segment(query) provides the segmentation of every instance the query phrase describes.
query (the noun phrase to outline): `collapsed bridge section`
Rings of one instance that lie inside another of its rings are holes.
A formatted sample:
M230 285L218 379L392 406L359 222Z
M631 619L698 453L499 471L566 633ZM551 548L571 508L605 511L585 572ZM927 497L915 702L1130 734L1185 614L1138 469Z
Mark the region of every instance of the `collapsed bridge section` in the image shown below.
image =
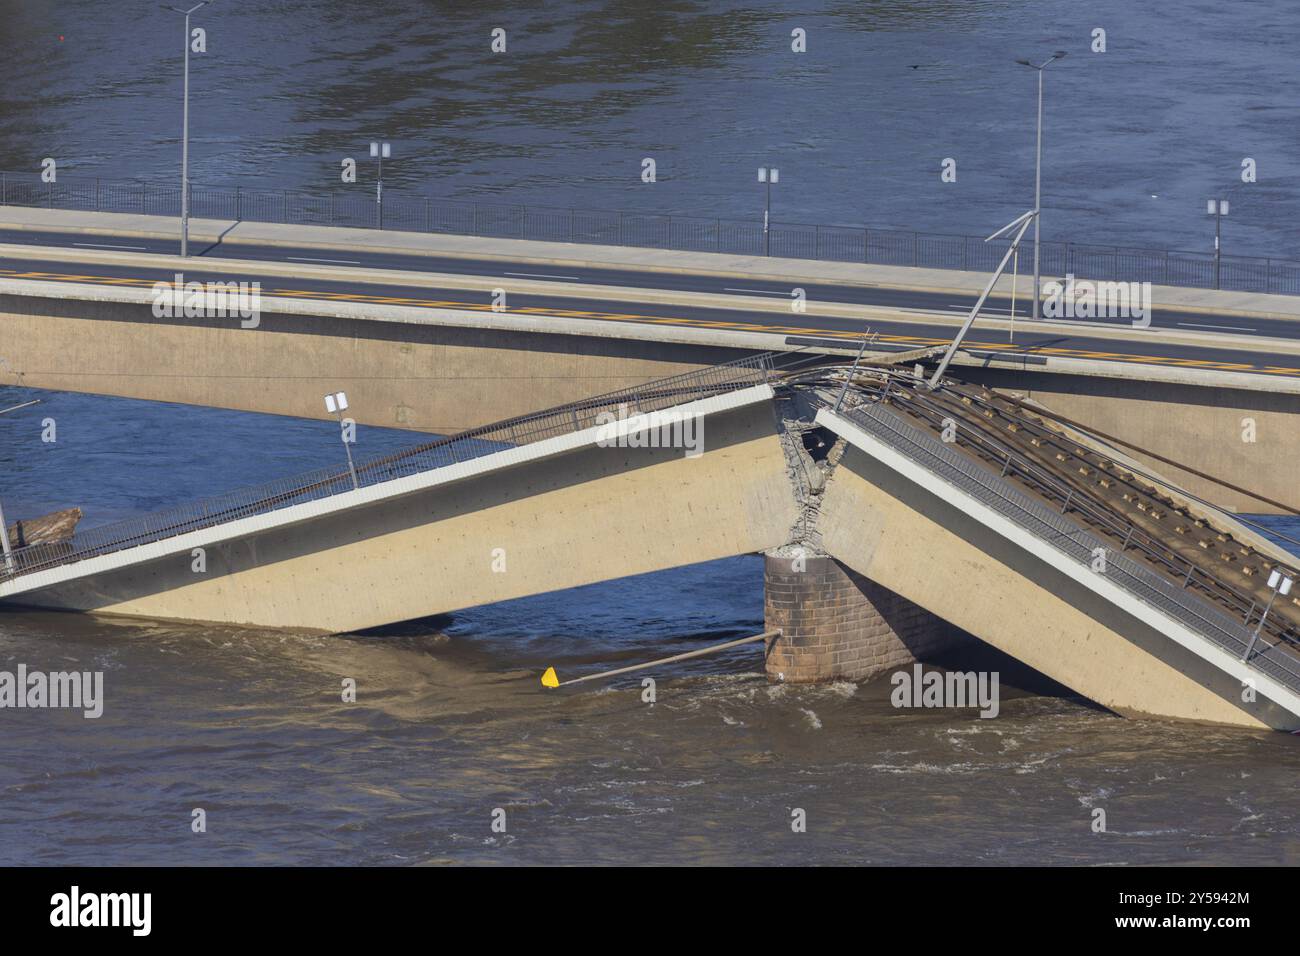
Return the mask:
M853 571L1117 712L1290 729L1300 726L1300 604L1276 601L1266 617L1271 570L1293 574L1294 561L1244 526L1185 495L1088 436L1062 429L1014 400L948 381L934 392L915 377L884 371L839 395L823 391L816 421L842 438L845 448L825 492L819 522L824 550Z

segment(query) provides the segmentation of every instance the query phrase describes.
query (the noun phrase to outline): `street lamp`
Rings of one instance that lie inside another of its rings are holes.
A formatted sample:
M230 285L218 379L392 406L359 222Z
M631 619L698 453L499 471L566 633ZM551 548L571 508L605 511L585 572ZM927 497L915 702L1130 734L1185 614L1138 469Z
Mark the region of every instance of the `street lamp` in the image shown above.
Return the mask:
M203 0L186 11L174 6L164 5L164 9L182 14L185 18L184 72L183 97L183 127L181 221L181 257L188 257L189 191L188 162L189 121L189 56L191 43L190 26L190 16L212 0Z
M1050 58L1038 66L1026 59L1020 59L1015 62L1038 71L1038 93L1035 191L1034 214L1034 294L1031 309L1031 318L1036 319L1041 318L1040 275L1040 230L1041 208L1041 172L1043 113L1043 73L1048 65L1067 56L1067 51L1056 51Z
M346 394L341 391L336 393L327 394L324 399L327 412L333 414L337 413L341 428L341 437L345 446L351 478L355 491L359 485L350 448L350 444L342 431L343 420L342 413L349 408Z
M377 215L378 229L383 230L382 185L382 162L384 158L389 158L391 154L389 142L370 142L370 157L378 159L378 172L376 200L377 204Z
M764 256L770 256L770 235L769 228L770 220L771 186L779 181L779 172L777 168L760 167L757 174L758 182L766 184L766 196L763 233L764 237Z
M1264 623L1275 599L1279 595L1286 596L1291 590L1294 582L1292 578L1283 574L1276 567L1271 573L1267 583L1272 591L1268 602L1254 633L1242 657L1243 662L1247 661L1260 634Z
M1229 214L1229 200L1223 200L1209 199L1207 203L1207 214L1215 217L1214 272L1214 289L1220 289L1221 239L1221 219Z

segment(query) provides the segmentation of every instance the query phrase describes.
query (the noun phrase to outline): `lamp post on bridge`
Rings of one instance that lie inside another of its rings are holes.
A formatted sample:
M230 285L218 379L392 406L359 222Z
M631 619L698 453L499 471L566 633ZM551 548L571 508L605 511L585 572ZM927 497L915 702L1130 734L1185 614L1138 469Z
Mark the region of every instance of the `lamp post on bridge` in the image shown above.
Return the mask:
M1216 290L1221 288L1221 219L1229 214L1229 200L1209 199L1207 203L1207 213L1215 218L1214 267L1214 286Z
M347 410L349 406L346 394L341 391L336 393L327 394L324 399L327 412L338 415L341 428L341 438L345 446L351 479L355 490L359 485L350 447L350 443L343 431L344 421L342 413Z
M1242 662L1247 661L1260 635L1263 626L1274 601L1279 594L1285 596L1291 591L1294 580L1275 568L1271 572L1268 583L1272 593L1253 635L1242 657Z
M779 170L775 167L760 167L757 174L758 182L766 184L766 195L763 232L764 242L764 256L770 256L770 220L771 186L779 181Z
M184 74L183 87L183 126L181 202L181 257L188 257L189 195L188 161L189 123L189 58L191 43L190 20L191 15L213 0L203 0L186 11L174 6L164 5L164 9L182 14L185 18Z
M1027 59L1018 59L1016 63L1034 69L1038 75L1036 159L1034 214L1034 292L1031 308L1031 319L1041 319L1040 242L1042 134L1043 130L1043 75L1046 68L1052 63L1067 56L1067 51L1055 51L1053 55L1041 64L1036 65Z
M376 194L377 210L377 226L378 230L383 230L382 183L382 160L391 156L390 144L386 142L370 142L370 156L378 160L377 190Z

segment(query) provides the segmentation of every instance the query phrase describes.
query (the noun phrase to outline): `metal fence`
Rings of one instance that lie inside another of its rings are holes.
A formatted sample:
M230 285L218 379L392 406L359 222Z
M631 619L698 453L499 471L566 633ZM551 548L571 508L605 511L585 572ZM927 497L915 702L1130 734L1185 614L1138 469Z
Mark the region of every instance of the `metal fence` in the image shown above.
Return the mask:
M385 191L383 221L385 229L433 233L751 255L764 254L763 223L758 221L511 204L495 204L406 196ZM981 237L859 227L771 222L770 255L779 257L991 272L1008 247L1008 240L983 241ZM378 203L358 190L346 194L191 186L191 216L210 219L372 228L378 226ZM1053 241L1041 244L1041 267L1044 275L1074 275L1079 278L1207 288L1215 287L1214 254ZM44 183L34 174L0 173L0 205L180 216L180 185L92 180ZM1300 294L1300 261L1225 255L1220 259L1219 288L1237 291Z
M357 487L366 487L482 457L503 450L577 432L607 422L603 412L618 417L652 412L767 382L773 370L773 355L765 353L721 365L691 372L466 431L355 465ZM78 532L70 542L31 545L13 550L11 566L0 560L0 579L10 578L162 540L354 490L352 473L345 468L325 468Z
M1300 660L1289 628L1277 634L1275 621L1263 630L1275 643L1263 638L1252 646L1251 614L1259 608L1252 602L1243 619L1230 616L1195 595L1187 586L1194 573L1207 580L1211 574L1187 564L1187 579L1182 587L1135 559L1114 551L1100 538L1072 521L1064 512L1069 509L1068 489L1026 458L1008 450L1004 476L1011 470L1026 478L1047 497L1065 498L1066 509L1057 511L994 474L972 458L962 454L902 418L880 402L871 402L839 413L944 480L977 498L1035 536L1047 541L1065 557L1088 569L1098 546L1108 552L1106 578L1152 608L1174 618L1239 659L1251 651L1249 663L1295 690L1300 690ZM1138 530L1129 525L1126 541Z

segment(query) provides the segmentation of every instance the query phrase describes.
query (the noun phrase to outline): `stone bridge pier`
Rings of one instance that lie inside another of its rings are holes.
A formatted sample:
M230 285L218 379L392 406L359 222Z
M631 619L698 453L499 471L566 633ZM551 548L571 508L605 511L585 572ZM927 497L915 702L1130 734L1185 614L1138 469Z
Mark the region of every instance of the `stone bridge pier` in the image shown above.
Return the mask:
M837 680L868 680L882 674L943 653L971 639L969 635L916 604L857 573L830 556L795 547L765 554L765 630L781 629L783 635L772 644L765 661L768 680L775 682L810 683Z

